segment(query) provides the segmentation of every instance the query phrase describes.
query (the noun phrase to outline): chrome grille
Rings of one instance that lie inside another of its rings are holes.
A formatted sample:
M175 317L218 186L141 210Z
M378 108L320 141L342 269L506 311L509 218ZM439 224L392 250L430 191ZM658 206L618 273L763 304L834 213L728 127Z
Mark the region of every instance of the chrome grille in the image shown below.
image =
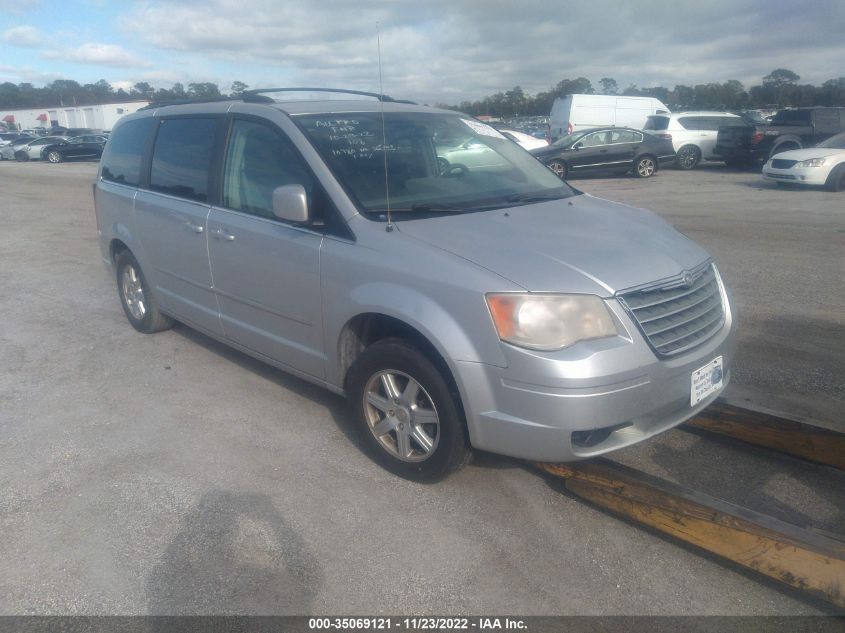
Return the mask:
M788 169L794 166L798 161L794 160L779 159L773 158L771 164L772 168L781 169Z
M710 264L691 273L691 282L688 286L682 277L657 285L622 293L619 298L632 315L651 346L660 356L673 356L689 350L703 343L717 333L724 323L725 317L721 294L714 267Z

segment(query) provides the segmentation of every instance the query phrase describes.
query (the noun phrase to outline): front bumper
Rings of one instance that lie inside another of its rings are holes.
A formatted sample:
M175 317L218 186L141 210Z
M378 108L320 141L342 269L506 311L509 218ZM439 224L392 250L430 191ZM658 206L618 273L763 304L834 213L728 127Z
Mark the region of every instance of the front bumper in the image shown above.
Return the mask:
M798 164L786 169L776 169L772 167L770 162L767 162L762 169L762 173L765 180L776 182L783 182L801 185L824 185L830 172L830 168L820 167L802 167Z
M639 442L684 422L713 402L728 384L734 347L734 316L728 298L724 295L725 323L718 333L698 348L674 358L658 359L628 315L615 300L607 303L628 335L580 343L567 350L551 353L536 352L502 344L509 365L504 368L480 363L458 362L457 373L469 406L465 407L471 442L474 448L536 461L573 461L605 453ZM691 373L719 356L723 358L724 375L722 389L690 407ZM597 430L590 442L583 442L584 432Z

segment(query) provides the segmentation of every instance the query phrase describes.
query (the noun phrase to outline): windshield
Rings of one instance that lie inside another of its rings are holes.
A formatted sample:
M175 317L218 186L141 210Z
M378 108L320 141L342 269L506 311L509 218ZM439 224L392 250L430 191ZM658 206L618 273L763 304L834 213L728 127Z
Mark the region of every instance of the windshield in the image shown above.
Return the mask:
M391 212L413 214L461 213L526 204L542 200L563 198L573 195L574 191L528 153L490 126L465 116L422 112L384 113L384 145L381 113L377 112L295 115L296 121L362 211L381 221L387 208L386 188L389 194ZM387 179L385 175L385 153L387 164Z
M818 144L817 147L824 148L841 149L845 149L845 132L834 136Z

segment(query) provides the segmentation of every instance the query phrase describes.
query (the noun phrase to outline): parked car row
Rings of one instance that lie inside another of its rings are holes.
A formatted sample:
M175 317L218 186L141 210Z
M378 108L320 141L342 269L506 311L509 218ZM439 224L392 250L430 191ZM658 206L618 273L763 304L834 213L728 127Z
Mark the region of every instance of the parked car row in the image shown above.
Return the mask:
M87 134L73 137L57 136L47 136L35 139L28 137L19 138L4 146L0 147L0 160L16 160L22 162L33 160L44 160L54 163L75 159L99 159L102 154L107 138L101 135Z

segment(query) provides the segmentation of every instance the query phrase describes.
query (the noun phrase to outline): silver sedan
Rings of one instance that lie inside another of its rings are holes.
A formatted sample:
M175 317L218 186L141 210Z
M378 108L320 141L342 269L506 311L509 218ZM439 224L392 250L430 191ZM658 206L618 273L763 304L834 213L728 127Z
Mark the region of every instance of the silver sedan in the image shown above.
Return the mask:
M67 140L66 137L56 136L47 136L19 145L11 145L0 148L0 157L5 160L16 160L20 161L37 160L41 159L41 152L44 146L52 144L61 143Z

